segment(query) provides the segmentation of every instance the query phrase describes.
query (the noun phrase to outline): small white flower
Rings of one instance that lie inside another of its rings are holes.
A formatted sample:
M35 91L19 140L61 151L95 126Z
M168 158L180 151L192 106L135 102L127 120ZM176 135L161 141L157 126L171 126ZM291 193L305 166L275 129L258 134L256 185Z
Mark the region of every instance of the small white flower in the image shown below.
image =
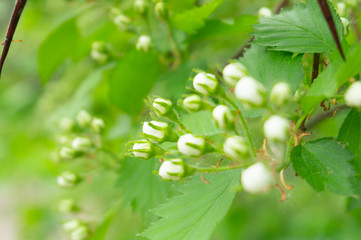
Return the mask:
M271 187L272 181L272 177L269 171L264 165L263 163L259 162L258 162L249 167L245 170L242 173L241 180L244 190L248 192L253 194L265 192Z
M71 232L78 227L81 226L81 222L79 220L75 219L67 221L63 224L63 227L64 231L69 232Z
M140 36L136 44L136 48L139 52L140 51L148 52L151 46L151 40L150 36L146 35L141 35L143 36Z
M249 156L249 149L247 141L242 137L240 136L232 136L227 138L223 146L224 153L225 153L227 157L229 157L234 160L241 160Z
M72 119L65 117L64 117L60 120L59 125L60 129L65 132L71 132L73 130L74 126L74 121Z
M168 124L164 122L155 121L152 121L148 122L144 122L143 127L143 134L150 140L154 142L161 142L165 140L168 134L169 130L169 126Z
M196 157L200 156L203 152L205 148L205 142L204 138L200 137L197 137L191 134L185 134L180 137L177 144L178 148L179 151L183 154L188 156L192 156Z
M347 19L343 17L340 18L343 25L343 35L347 36L346 35L348 34L349 30L350 21Z
M88 239L88 238L90 234L88 227L84 225L81 225L74 229L70 234L70 236L71 240L83 240Z
M163 1L160 1L156 3L154 9L156 16L160 17L164 17L166 14L166 10L165 5Z
M218 82L215 75L209 73L201 72L194 77L193 82L193 86L196 91L206 96L208 96L212 94L213 93L215 93L218 85Z
M146 4L145 0L135 0L134 3L134 9L140 13L144 13L147 7L147 2Z
M76 151L81 152L85 152L89 150L89 149L92 145L92 143L90 139L85 137L76 137L72 142L72 148Z
M60 187L64 187L69 188L73 187L78 183L80 182L80 178L74 173L69 171L65 171L67 172L64 172L60 175L57 178L57 182Z
M246 69L241 63L235 62L237 63L232 63L227 65L223 70L223 76L227 84L228 84L233 87L234 87L241 78L247 76L248 74Z
M117 25L119 29L123 31L126 30L131 21L132 20L128 17L122 14L120 14L115 17L114 16L113 22Z
M217 105L212 112L212 116L214 120L219 128L231 128L233 125L234 127L234 116L231 110L228 106L224 105Z
M344 96L345 102L348 106L355 107L357 108L361 107L361 81L356 81L358 82L354 82L346 91Z
M98 118L94 118L93 120L92 118L91 125L91 129L96 133L100 133L104 130L105 126L105 124L103 120L104 119Z
M183 160L181 159L172 159L163 162L159 170L159 176L163 179L167 180L171 180L176 181L181 179L181 178L184 174L184 167Z
M267 139L274 141L286 141L288 138L289 133L290 129L290 123L288 119L282 117L277 115L272 115L264 124L264 132Z
M62 147L60 150L60 157L64 159L70 159L74 158L75 154L75 151L72 149L68 147Z
M244 106L248 108L253 107L260 107L264 105L265 101L265 88L261 83L257 81L253 78L248 76L241 78L241 80L237 83L235 88L235 92L237 99L241 101Z
M258 16L259 18L263 18L272 16L272 12L271 9L270 9L266 7L261 7L258 12Z
M91 123L92 117L87 111L83 110L82 110L77 114L76 119L79 125L83 127L87 126Z
M77 208L75 203L73 199L63 199L59 202L58 207L59 212L66 213L68 213L76 211Z
M148 140L141 140L137 142L133 145L132 151L135 157L141 158L144 159L149 159L151 156L153 152L152 145Z
M200 110L200 109L202 105L202 100L199 95L194 94L187 97L183 100L183 108L188 111L192 112L196 112L196 111Z
M291 95L291 91L290 86L288 83L284 82L278 82L278 83L274 85L271 91L270 96L270 101L278 106L281 106L286 103L289 99Z
M153 102L152 104L154 108L157 112L160 115L164 115L168 113L172 107L172 102L170 100L162 98L156 98Z
M346 9L347 11L345 3L341 2L338 2L336 6L337 11L340 17L344 17L346 14Z

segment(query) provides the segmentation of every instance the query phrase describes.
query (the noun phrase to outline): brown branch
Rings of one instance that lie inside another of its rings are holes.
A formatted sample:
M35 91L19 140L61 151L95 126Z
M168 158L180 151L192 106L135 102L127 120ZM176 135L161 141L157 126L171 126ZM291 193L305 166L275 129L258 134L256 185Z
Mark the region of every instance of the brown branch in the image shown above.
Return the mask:
M282 1L275 7L274 12L275 14L279 14L282 8L286 6L287 5L289 1L288 0L284 0Z
M319 69L320 57L320 53L314 53L313 66L312 74L311 83L312 84L317 77L319 73Z
M1 74L4 63L12 42L15 31L21 15L27 1L28 0L17 0L14 8L10 22L8 28L4 44L4 48L3 49L0 61L0 77L1 79Z

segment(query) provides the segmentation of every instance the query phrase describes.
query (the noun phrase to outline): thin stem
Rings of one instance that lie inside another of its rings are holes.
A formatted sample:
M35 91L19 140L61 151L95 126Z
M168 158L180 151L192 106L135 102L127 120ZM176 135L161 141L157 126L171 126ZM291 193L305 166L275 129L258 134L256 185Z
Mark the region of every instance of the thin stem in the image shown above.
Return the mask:
M213 172L226 171L236 169L244 168L250 165L237 165L235 166L228 166L222 167L206 168L197 168L189 166L191 168L195 170L195 171L202 172Z

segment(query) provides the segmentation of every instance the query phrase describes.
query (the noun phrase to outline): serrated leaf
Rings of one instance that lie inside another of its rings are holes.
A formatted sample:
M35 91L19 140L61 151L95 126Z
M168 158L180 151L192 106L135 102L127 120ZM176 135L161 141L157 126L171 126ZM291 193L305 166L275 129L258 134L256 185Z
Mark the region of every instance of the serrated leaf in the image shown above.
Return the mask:
M361 44L358 44L347 52L346 57L346 63L342 60L338 53L333 55L331 62L325 70L319 74L318 78L316 78L310 89L307 94L302 100L301 105L302 109L306 112L310 112L314 108L324 99L328 98L332 98L336 93L339 87L348 82L348 79L361 72Z
M209 136L217 134L224 132L224 131L216 126L212 118L211 112L209 111L199 111L199 112L188 114L183 116L182 119L183 124L189 129L190 129L193 134L200 135L204 135Z
M265 47L254 45L252 45L251 48L244 53L244 57L239 59L239 60L247 69L250 75L263 84L266 88L268 93L276 82L287 82L290 84L292 91L295 91L299 85L303 77L302 64L302 56L298 56L294 57L291 53L270 51Z
M355 155L351 162L356 171L356 181L354 184L354 189L355 193L360 197L356 198L349 198L349 209L353 209L356 208L361 207L361 199L360 201L361 193L361 115L356 109L352 109L347 116L344 121L339 131L338 140L346 145L347 149L351 151Z
M309 142L303 145L299 145L293 148L291 152L291 159L294 168L298 175L305 179L316 191L322 191L327 189L335 193L349 196L353 194L351 178L354 176L354 172L350 162L352 160L353 156L351 152L345 149L343 145L331 138L323 138Z
M204 27L200 29L194 34L187 38L186 42L193 42L211 38L218 37L232 36L246 34L247 34L253 31L252 25L257 24L257 17L249 15L243 15L236 19L218 20L218 19L206 21Z
M119 174L119 178L116 185L122 189L123 197L123 204L132 206L134 210L139 211L144 215L148 214L148 210L153 208L158 205L162 202L170 195L170 191L168 183L164 182L158 176L154 175L152 171L155 170L156 163L157 159L150 159L146 161L134 158L129 158L124 160L122 168Z
M253 27L257 30L254 34L256 38L255 43L263 46L267 46L274 50L307 53L320 53L333 51L336 47L335 41L334 40L317 1L313 0L307 0L305 4L298 4L290 11L283 11L278 15L274 15L270 17L261 18L259 24ZM329 3L331 13L335 23L339 38L342 39L343 33L343 25L333 6Z
M205 4L199 7L195 7L182 13L176 14L172 19L172 26L188 33L192 33L204 26L204 22L217 8L223 1L224 0L215 0L207 4Z
M232 188L240 179L240 170L235 170L226 172L206 174L204 177L211 183L208 185L203 182L198 175L193 176L191 180L183 185L180 190L182 194L174 197L164 204L155 209L154 212L162 218L157 221L142 233L141 235L150 239L159 240L204 240L209 239L217 223L223 219L233 200L235 193Z
M157 55L153 53L146 53L134 50L127 54L124 58L117 63L114 70L109 79L109 94L111 102L119 108L129 114L134 115L140 111L143 105L143 100L150 91L159 77L160 71L160 64Z
M74 17L69 19L64 22L49 34L39 47L38 58L39 75L43 83L47 82L58 67L63 63L65 59L72 56L77 51L74 51L77 47L80 37L81 37L77 26L77 19L78 18Z

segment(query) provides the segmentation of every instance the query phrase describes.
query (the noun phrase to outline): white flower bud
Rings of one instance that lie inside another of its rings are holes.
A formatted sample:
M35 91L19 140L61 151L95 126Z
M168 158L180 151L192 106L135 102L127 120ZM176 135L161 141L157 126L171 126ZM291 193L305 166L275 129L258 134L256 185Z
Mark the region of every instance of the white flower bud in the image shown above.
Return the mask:
M70 235L71 240L83 240L88 239L88 238L90 234L89 230L87 226L82 225L80 226L79 226L72 231Z
M183 108L188 111L192 112L196 112L196 111L200 110L200 109L202 105L202 98L201 100L200 96L194 94L187 97L183 100Z
M270 101L276 105L279 106L281 106L287 102L291 96L291 91L290 86L288 83L284 82L280 82L276 84L275 84L272 89L270 95Z
M80 152L85 152L89 150L89 149L92 145L92 143L90 139L85 137L76 137L72 142L72 147L75 151Z
M92 117L87 111L83 110L82 110L77 114L76 119L79 125L83 127L87 126L91 123Z
M73 212L77 210L77 207L73 199L63 199L59 202L58 207L59 212L64 213L69 213Z
M274 141L285 141L288 139L290 128L290 123L288 119L282 117L277 115L272 115L264 124L264 132L267 139Z
M138 12L140 13L144 13L147 8L147 2L146 4L145 0L135 0L134 3L134 9Z
M75 151L72 149L68 147L62 147L60 150L60 157L64 159L71 159L75 157Z
M151 121L149 122L144 122L143 127L143 134L150 140L154 142L161 142L165 140L169 132L169 126L168 124L164 122L155 121Z
M105 128L105 124L103 120L103 119L98 118L94 118L91 122L91 129L96 133L101 133L104 129Z
M132 151L135 157L141 158L144 159L149 159L153 154L152 144L147 140L141 140L137 142L133 145Z
M166 14L166 10L164 2L160 1L161 2L157 2L155 5L154 11L155 11L156 16L160 17L164 17Z
M119 29L123 31L126 30L131 21L132 20L128 17L122 14L120 14L115 17L114 16L113 22L117 25Z
M248 74L248 73L245 67L240 63L236 62L237 63L232 63L227 65L223 70L223 76L227 84L228 84L233 87L234 87L241 78L247 76Z
M343 17L340 18L343 25L343 35L346 36L348 34L349 30L350 21L347 19Z
M272 16L272 12L271 9L270 9L266 7L261 7L258 12L258 16L259 18L263 18Z
M246 76L246 77L241 78L241 80L237 83L235 88L235 92L237 99L241 101L243 105L247 108L254 107L260 107L264 105L265 101L265 87L259 82L254 79L254 78Z
M225 152L226 156L234 160L241 160L249 156L249 147L247 142L243 137L239 136L232 136L227 138L223 146L224 154Z
M81 178L74 173L69 171L65 171L67 172L64 172L60 175L57 178L57 182L60 187L64 187L69 188L73 187L78 183L80 182Z
M168 160L164 161L160 167L159 172L159 176L163 179L167 180L171 180L176 181L181 179L181 178L184 174L184 164L182 159L170 159L172 160Z
M212 116L214 120L219 128L230 128L234 126L234 116L231 110L228 106L224 105L217 105L212 112Z
M68 136L64 135L63 135L58 138L58 142L63 145L65 145L69 143L70 142L70 138Z
M265 192L271 187L272 181L272 177L269 171L264 165L263 163L259 162L258 162L249 167L245 170L242 173L241 180L244 190L248 192L253 194Z
M170 100L162 98L156 98L153 102L153 104L152 104L154 108L159 115L164 115L168 113L171 110L172 106L172 102Z
M140 36L136 44L136 48L139 52L140 51L148 52L151 46L151 38L147 35L144 35Z
M338 2L336 6L337 11L340 17L344 17L346 15L346 11L347 11L345 3L341 2Z
M188 156L192 156L196 157L200 156L203 152L205 148L206 144L204 138L200 137L197 137L191 134L185 134L180 137L177 144L178 148L179 151L183 154Z
M208 96L212 94L213 93L215 93L218 85L218 82L215 75L209 73L201 72L194 77L193 82L193 86L196 91L206 96Z
M345 102L348 106L355 107L357 108L361 107L361 81L356 81L358 82L354 82L346 91L344 96Z
M74 121L72 119L65 117L61 119L59 123L59 127L62 131L67 132L71 132L73 130L74 126Z
M79 220L75 219L67 221L62 225L64 230L64 231L68 232L72 232L74 230L78 227L81 226L81 222Z

